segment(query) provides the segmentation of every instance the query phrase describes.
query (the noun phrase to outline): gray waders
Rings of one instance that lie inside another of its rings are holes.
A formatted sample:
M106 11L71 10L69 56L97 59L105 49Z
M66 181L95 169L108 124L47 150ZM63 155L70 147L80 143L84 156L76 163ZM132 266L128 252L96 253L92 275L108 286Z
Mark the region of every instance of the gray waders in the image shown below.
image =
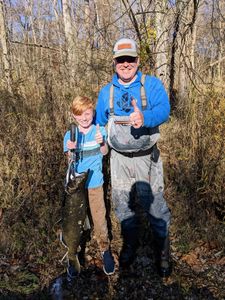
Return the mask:
M133 128L129 123L129 116L114 116L114 101L113 92L114 86L112 85L110 89L110 113L108 125L108 142L111 148L111 157L110 161L111 167L112 199L116 215L121 224L121 231L124 242L120 257L120 264L125 267L131 264L135 256L138 245L139 233L139 221L135 209L135 205L140 206L144 211L151 225L157 247L157 255L160 275L164 276L168 276L169 272L169 239L168 230L170 222L170 212L164 197L163 167L159 151L156 144L160 136L158 127L152 128L142 127L138 129ZM142 104L142 110L145 110L147 106L144 84L146 78L142 77L141 82L140 92Z

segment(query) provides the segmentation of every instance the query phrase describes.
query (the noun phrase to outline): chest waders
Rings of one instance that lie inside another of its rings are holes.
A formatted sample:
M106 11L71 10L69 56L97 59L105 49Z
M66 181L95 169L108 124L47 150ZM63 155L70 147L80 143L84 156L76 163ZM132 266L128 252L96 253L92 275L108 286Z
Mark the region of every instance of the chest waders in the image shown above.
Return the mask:
M129 116L114 116L114 87L113 83L110 87L109 98L109 110L108 132L108 140L109 146L118 152L124 155L131 157L148 155L153 153L153 150L156 150L156 143L160 136L158 126L153 128L148 128L144 126L137 129L131 126L129 122ZM147 75L143 74L140 81L141 85L140 88L141 108L143 112L147 107L147 99L144 85L146 76Z
M81 238L84 228L87 215L87 203L85 185L88 176L88 172L79 174L75 172L74 164L76 164L76 151L71 151L71 155L66 175L65 186L65 201L62 211L62 233L61 240L62 244L66 247L67 251L61 261L62 263L66 258L67 264L67 279L72 280L76 275L80 273L80 263L78 257L78 253L80 250L80 246ZM78 129L76 125L72 124L70 132L70 140L74 142L75 140L76 133Z
M112 198L115 210L115 213L121 224L121 231L123 239L123 245L119 260L122 268L130 265L136 256L136 251L139 245L141 222L141 218L147 216L150 222L152 230L156 239L157 249L157 255L160 276L168 276L170 270L169 257L168 228L170 220L170 213L163 195L164 186L163 179L163 169L159 151L156 144L160 136L158 126L154 128L147 128L143 126L139 129L134 129L129 123L129 116L114 116L114 87L112 84L110 88L109 105L110 109L108 131L108 142L112 149L111 154L111 168ZM143 112L147 107L147 100L144 86L145 80L145 75L142 75L140 89L141 107ZM142 207L145 215L139 216L137 207Z

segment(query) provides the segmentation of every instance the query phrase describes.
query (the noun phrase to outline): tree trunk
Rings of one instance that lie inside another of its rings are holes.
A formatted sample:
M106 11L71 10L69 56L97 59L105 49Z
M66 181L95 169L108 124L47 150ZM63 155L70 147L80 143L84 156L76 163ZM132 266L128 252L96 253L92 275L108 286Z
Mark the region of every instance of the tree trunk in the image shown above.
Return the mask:
M102 46L104 48L110 40L111 34L109 24L110 24L111 16L111 4L113 3L112 1L100 0L96 0L94 1L95 7L97 20L98 40L98 45L101 49Z
M9 47L7 30L5 22L5 12L3 0L1 0L0 3L0 39L2 46L2 57L4 73L5 80L7 85L7 90L8 88L9 92L12 92L12 81L11 68L10 55L10 51Z
M156 41L156 62L155 67L156 71L156 75L161 79L165 86L168 91L169 78L168 77L168 60L167 62L168 54L168 25L166 21L169 19L165 17L167 13L168 10L167 1L163 0L164 1L156 0L155 5L155 19Z
M75 29L74 31L74 24L72 20L72 12L71 5L72 5L70 0L62 0L63 14L64 26L65 34L67 49L67 65L70 76L77 82L76 77L78 61L77 58L78 54L77 47L77 39L76 37L77 33Z
M192 3L188 0L184 0L180 1L177 1L176 6L175 28L174 32L176 45L172 48L174 52L171 57L174 57L174 64L176 65L175 74L176 72L177 83L176 88L179 101L184 103L188 97L188 93L191 81L193 80L194 54L195 45L196 41L196 35L195 25L197 16L198 8L198 2L195 0ZM170 85L170 91L172 90Z
M92 80L91 72L91 68L92 56L91 47L93 39L93 35L91 33L91 16L89 0L85 0L85 7L84 12L85 16L84 20L85 26L86 39L85 40L85 55L86 69L86 73L87 83L90 84L91 84Z
M221 82L222 78L222 70L221 66L222 50L222 23L220 19L218 23L219 30L219 34L218 49L218 57L217 57L219 62L218 65L217 69L218 81Z

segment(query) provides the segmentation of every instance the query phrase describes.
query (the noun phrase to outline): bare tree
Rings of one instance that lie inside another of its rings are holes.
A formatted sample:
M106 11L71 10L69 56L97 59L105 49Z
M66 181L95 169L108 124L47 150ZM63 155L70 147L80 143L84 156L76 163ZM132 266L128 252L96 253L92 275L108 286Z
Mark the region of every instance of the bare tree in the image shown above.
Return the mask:
M155 63L156 74L163 82L166 88L168 88L169 80L168 75L169 77L168 66L168 48L169 36L168 38L169 31L168 27L169 27L167 14L168 12L168 6L167 1L162 1L156 0L155 3L155 19L156 41L156 50L155 48L156 56L156 65Z
M190 87L205 81L219 77L223 80L224 54L224 4L218 0L214 0L207 4L202 0L180 0L176 1L142 0L123 0L119 1L85 0L65 0L61 1L53 0L27 1L23 0L16 2L7 0L1 2L1 16L5 17L3 7L7 7L7 27L5 22L1 26L2 60L5 77L10 83L10 67L14 68L13 78L19 81L28 78L36 83L38 91L40 87L38 83L44 72L48 72L55 81L63 82L63 90L74 87L74 81L78 83L77 69L79 64L79 75L90 83L90 88L88 84L83 85L93 90L93 85L100 86L110 75L111 69L112 47L116 39L123 36L129 36L137 40L140 47L141 65L144 71L154 73L160 78L169 89L170 98L174 98L174 90L179 95L179 99L187 98ZM6 34L9 30L9 39ZM83 86L79 81L79 87Z
M87 78L89 79L88 82L91 83L91 66L92 56L91 47L93 44L93 37L91 27L91 12L89 0L85 0L84 2L85 6L84 11L84 22L86 39L85 40L85 60L87 65L86 74Z
M10 51L8 37L7 29L6 24L4 1L2 0L0 2L0 39L2 46L2 58L4 71L5 79L7 85L7 89L11 92L12 92L12 79L11 68L10 55Z
M111 34L110 25L112 17L112 7L113 1L106 0L108 1L102 0L96 0L94 1L95 5L95 9L97 22L97 26L98 44L100 46L106 46L108 41L109 39L110 41L110 32Z
M66 39L67 61L67 67L72 78L75 79L75 76L77 71L77 67L78 63L77 58L78 53L77 52L77 34L75 25L73 21L72 14L72 1L70 0L62 0L63 16L65 35Z
M188 95L188 91L190 86L190 82L193 81L194 61L194 52L196 40L196 22L198 10L198 0L189 1L191 0L181 0L176 2L174 18L173 34L171 51L170 72L170 98L173 99L174 97L174 91L177 90L177 95L179 99L187 99Z

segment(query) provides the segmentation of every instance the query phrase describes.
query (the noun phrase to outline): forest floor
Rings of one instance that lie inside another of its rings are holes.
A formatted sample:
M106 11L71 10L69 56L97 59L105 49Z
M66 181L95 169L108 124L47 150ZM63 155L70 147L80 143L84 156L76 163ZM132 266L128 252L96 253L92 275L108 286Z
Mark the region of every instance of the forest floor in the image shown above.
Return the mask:
M210 299L225 299L225 259L223 251L212 244L199 241L195 243L196 247L187 252L182 254L178 249L178 239L175 226L171 225L171 252L173 263L173 272L168 279L162 279L158 276L155 265L154 253L151 243L151 237L146 236L143 240L147 241L138 250L136 259L128 270L121 272L118 267L118 258L122 243L118 224L112 219L113 232L112 251L114 255L117 267L115 273L110 276L106 276L102 270L102 263L100 253L93 237L86 245L85 262L85 266L76 280L72 288L68 289L65 283L65 268L58 261L63 257L65 250L57 238L53 243L47 255L40 250L40 257L27 257L8 259L2 257L0 261L0 273L1 277L0 292L0 300L25 299L54 299L95 300L99 299L127 300L144 299L148 300L165 299L183 299L187 300Z

